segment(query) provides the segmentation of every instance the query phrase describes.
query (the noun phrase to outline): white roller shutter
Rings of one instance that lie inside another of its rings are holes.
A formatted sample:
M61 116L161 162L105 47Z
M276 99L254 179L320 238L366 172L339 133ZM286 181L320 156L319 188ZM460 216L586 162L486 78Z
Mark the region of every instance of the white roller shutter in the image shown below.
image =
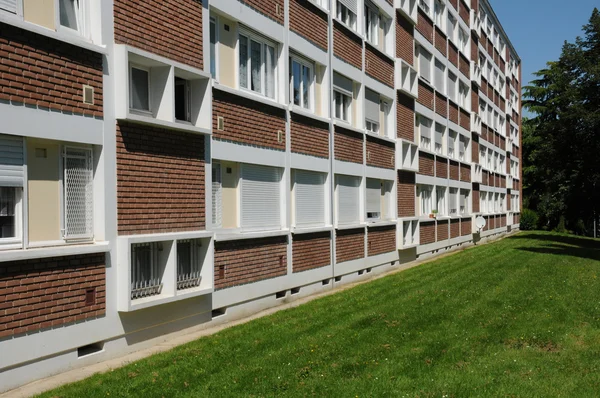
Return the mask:
M280 192L281 170L278 168L247 164L242 164L241 168L242 172L241 207L242 228L258 229L277 228L281 228L280 217Z
M325 222L325 174L321 173L302 170L295 170L295 193L296 225L323 225Z
M440 92L444 93L445 88L444 85L445 66L439 61L436 58L435 63L435 88Z
M6 135L0 135L0 186L11 187L22 187L24 183L24 170L23 141L22 137Z
M367 88L365 91L365 115L366 119L379 123L379 105L380 99L379 94Z
M359 223L359 194L360 178L356 177L341 175L337 175L338 185L337 189L338 203L338 222L342 224Z
M367 186L366 203L366 208L367 216L371 218L376 218L380 217L381 209L381 184L380 180L374 179L367 179L366 186Z
M449 193L449 203L450 213L453 214L457 214L458 210L457 205L457 198L458 190L455 188L450 188Z
M357 0L338 0L339 2L345 6L352 12L356 15L357 15Z
M16 14L17 10L17 0L0 0L0 10L3 10Z
M419 72L421 76L425 79L430 82L431 80L431 54L429 53L420 46L419 53Z
M441 146L442 146L443 140L443 136L445 128L444 126L438 123L436 123L435 128L435 143Z
M333 80L333 84L334 88L351 96L353 95L353 84L352 80L346 77L335 72L334 71Z
M421 137L425 137L426 138L431 139L431 133L432 121L422 116L419 118L420 128L420 133Z

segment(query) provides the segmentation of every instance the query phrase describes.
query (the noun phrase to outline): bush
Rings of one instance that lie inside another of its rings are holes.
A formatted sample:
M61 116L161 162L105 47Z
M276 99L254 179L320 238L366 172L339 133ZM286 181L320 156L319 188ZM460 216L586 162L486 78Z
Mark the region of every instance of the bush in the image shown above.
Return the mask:
M535 211L528 209L524 209L521 214L520 225L520 230L534 230L538 228L538 223L539 219L538 215Z

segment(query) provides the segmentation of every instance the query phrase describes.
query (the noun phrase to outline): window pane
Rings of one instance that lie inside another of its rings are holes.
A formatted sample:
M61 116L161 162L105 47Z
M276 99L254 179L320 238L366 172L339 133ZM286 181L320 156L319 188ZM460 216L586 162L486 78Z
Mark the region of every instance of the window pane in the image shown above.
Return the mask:
M149 110L149 75L148 71L143 70L135 68L132 68L131 72L132 86L131 98L132 102L131 104L132 108L140 110Z
M210 24L210 72L212 77L216 79L216 49L215 51L216 43L216 25L215 21L211 19Z
M301 65L296 62L292 62L293 84L293 98L294 104L300 106L301 102L300 97L301 93L300 88L301 90Z
M244 88L248 88L248 81L247 68L248 56L247 37L240 35L239 38L239 77L240 87Z
M78 0L60 0L59 4L60 12L60 25L76 30L78 30L77 11L78 13Z
M16 237L16 188L4 187L0 187L0 238L12 238Z
M311 81L310 70L307 66L303 66L302 86L303 90L303 107L308 109L309 107L310 109L310 87Z
M251 41L251 90L258 92L262 92L262 79L261 70L262 69L261 52L262 46L259 42Z
M183 121L190 121L188 109L188 88L187 81L181 78L175 77L175 119Z
M268 97L273 98L275 97L275 72L276 64L275 55L275 51L273 47L265 45L265 71L266 75L265 88L265 92Z

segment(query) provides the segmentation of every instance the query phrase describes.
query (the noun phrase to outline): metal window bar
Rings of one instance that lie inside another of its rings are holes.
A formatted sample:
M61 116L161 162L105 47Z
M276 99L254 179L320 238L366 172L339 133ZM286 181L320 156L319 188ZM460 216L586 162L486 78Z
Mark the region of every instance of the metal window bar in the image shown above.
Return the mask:
M200 243L196 240L179 240L177 243L177 289L180 290L187 289L199 286L201 281L201 265L199 261L199 253Z
M222 192L221 169L221 163L214 163L212 167L212 220L214 228L220 228L222 225Z
M159 269L158 254L158 243L148 243L132 244L131 251L131 299L133 300L141 298L160 294L163 286Z
M85 148L63 147L63 161L64 217L64 239L89 239L93 238L93 160L91 148Z

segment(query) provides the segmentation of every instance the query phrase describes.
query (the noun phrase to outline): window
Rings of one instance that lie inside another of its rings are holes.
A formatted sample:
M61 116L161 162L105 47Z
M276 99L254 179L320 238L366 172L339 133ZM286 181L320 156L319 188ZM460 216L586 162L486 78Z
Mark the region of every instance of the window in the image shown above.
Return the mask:
M448 16L447 21L448 19L448 26L447 24L448 29L447 34L448 32L448 36L452 41L456 42L457 38L456 36L457 30L457 19L453 15L448 12Z
M487 192L483 191L481 192L480 193L480 209L482 213L486 213L488 212L487 201Z
M417 188L417 194L419 199L420 209L420 216L429 216L432 212L432 186L424 185L418 185Z
M162 250L163 243L159 242L154 242L150 243L144 243L132 244L131 249L131 300L160 294L163 286L162 281L162 271L159 262L159 250Z
M201 244L199 240L195 239L189 239L187 240L181 240L177 241L177 289L180 290L196 287L200 285L201 277L201 262L199 250Z
M24 178L24 159L23 140L21 137L6 135L0 135L0 245L21 242L21 198L23 190Z
M255 35L251 35L247 33L239 34L239 83L241 88L253 91L261 94L270 98L275 98L276 70L276 49L274 45Z
M353 30L356 30L357 0L337 0L337 18Z
M212 223L214 228L222 228L222 181L221 164L217 162L212 164Z
M458 213L457 205L457 201L458 189L456 188L450 188L449 191L449 214L452 216L456 216Z
M459 48L462 52L466 54L467 52L468 38L468 34L461 28L459 28L459 35L458 33L459 41Z
M367 131L375 134L379 134L380 107L380 98L379 94L367 88L365 90L365 126Z
M210 17L210 72L213 79L217 79L216 68L216 58L217 30L217 25L215 17Z
M132 66L130 69L130 107L135 110L149 112L150 110L149 85L150 87L150 73L148 69L143 69L137 66Z
M175 76L175 116L176 120L183 121L191 122L191 92L189 82L186 80Z
M327 10L328 8L328 1L330 0L311 0L315 3L323 8Z
M299 226L320 225L325 225L325 185L326 175L323 173L301 170L294 170L294 176L295 182L294 186L295 212L295 224Z
M442 125L438 123L435 123L435 144L434 149L437 154L442 154L443 150L443 142L445 130L445 126Z
M447 94L450 99L456 103L457 101L457 76L450 72L448 74L448 89Z
M93 236L93 165L92 152L91 148L63 147L63 169L64 175L63 179L64 217L64 238L68 240L73 239L91 239Z
M448 143L448 156L452 158L456 158L456 153L455 151L457 143L457 132L453 131L454 130L449 130Z
M360 177L341 175L337 175L337 219L339 224L354 224L360 222L359 207Z
M390 107L388 102L386 101L381 101L381 109L383 113L383 124L384 124L382 129L380 129L380 135L385 136L389 136L389 130L390 126L389 119L389 115Z
M335 118L350 123L350 113L351 97L338 91L334 91Z
M468 96L469 94L469 89L467 85L461 82L459 82L459 105L463 108L468 110L469 108Z
M506 196L505 194L501 194L500 196L499 209L500 212L504 212L505 210L505 204Z
M365 6L364 10L365 14L365 34L366 40L375 46L379 45L378 44L379 38L379 34L378 30L379 26L379 14L378 9L374 6L365 1Z
M366 196L366 204L367 220L377 220L381 218L381 199L382 183L380 180L368 178L366 184L367 193Z
M444 20L444 11L445 7L441 1L439 0L435 0L434 7L434 21L437 26L441 29L443 30L444 28L443 24Z
M313 73L314 65L295 56L290 58L290 93L291 97L290 101L296 106L300 106L306 109L312 109L313 105Z
M422 47L419 47L418 53L419 55L419 73L421 77L428 82L431 82L431 67L432 55L428 52Z
M366 120L365 123L367 132L374 134L379 134L379 125L377 122L369 121L371 120Z
M460 192L460 214L463 215L469 214L468 197L469 199L469 191L465 189L461 189Z
M437 91L444 94L446 89L445 84L445 71L446 67L444 66L442 62L436 59L435 62L435 80L434 84Z
M459 144L459 160L461 161L465 161L467 160L466 155L469 139L466 137L461 135L460 137Z
M18 209L20 205L20 197L21 188L0 186L0 244L11 239L18 238L18 216L19 212Z
M418 5L426 14L429 14L430 12L430 8L429 1L431 0L419 0Z
M417 126L419 131L420 141L420 147L427 150L431 150L431 140L432 120L428 119L423 116L418 115L417 119Z
M446 205L446 188L444 187L436 187L436 205L437 205L436 209L438 213L438 216L443 216L447 214Z
M240 199L241 203L241 224L242 228L251 229L277 229L281 228L280 200L281 196L281 180L282 174L279 168L250 164L241 164L241 171L242 178Z
M59 0L59 15L60 25L69 29L80 32L83 28L83 11L81 1L83 0Z

